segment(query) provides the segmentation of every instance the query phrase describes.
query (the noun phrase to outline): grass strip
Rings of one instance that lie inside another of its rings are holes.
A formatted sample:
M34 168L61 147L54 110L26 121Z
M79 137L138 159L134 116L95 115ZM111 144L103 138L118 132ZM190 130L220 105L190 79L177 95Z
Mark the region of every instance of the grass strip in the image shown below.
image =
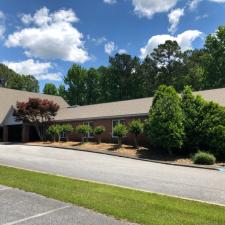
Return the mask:
M173 197L169 197L158 194L149 193L123 188L107 185L67 178L19 169L4 166L0 166L0 184L24 190L29 192L33 192L50 198L92 209L97 212L112 216L119 219L124 219L133 222L145 225L217 225L221 225L225 224L225 207L181 199Z

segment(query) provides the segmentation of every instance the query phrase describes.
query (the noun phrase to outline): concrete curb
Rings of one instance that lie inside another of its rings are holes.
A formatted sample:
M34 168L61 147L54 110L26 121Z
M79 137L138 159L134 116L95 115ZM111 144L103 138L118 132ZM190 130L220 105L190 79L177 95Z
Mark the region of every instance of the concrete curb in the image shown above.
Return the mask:
M203 169L219 171L221 168L225 168L223 167L215 167L200 165L196 165L192 164L190 165L186 164L182 164L170 162L155 160L148 159L135 157L123 155L118 153L111 152L104 150L96 151L85 149L76 148L72 147L68 147L62 146L63 147L55 146L44 145L32 144L26 144L24 145L31 146L48 147L60 149L70 150L77 151L87 152L92 153L96 153L106 155L114 156L118 157L131 159L136 160L149 162L163 164L174 166L179 166L192 168Z

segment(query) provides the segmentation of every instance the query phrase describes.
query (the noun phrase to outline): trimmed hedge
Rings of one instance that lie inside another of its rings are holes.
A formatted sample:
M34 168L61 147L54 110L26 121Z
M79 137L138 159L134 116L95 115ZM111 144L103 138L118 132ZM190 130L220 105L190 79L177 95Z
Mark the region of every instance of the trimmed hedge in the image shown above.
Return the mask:
M200 151L193 156L193 160L194 164L210 165L211 165L215 164L216 160L215 156L212 154L205 152Z

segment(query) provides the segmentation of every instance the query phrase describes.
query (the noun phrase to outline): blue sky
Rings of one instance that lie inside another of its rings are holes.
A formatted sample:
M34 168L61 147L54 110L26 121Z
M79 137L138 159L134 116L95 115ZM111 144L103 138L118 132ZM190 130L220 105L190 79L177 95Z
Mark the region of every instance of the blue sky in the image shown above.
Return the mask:
M58 85L62 82L63 78L70 66L74 63L80 64L88 68L108 64L108 58L118 52L122 53L126 52L132 55L136 55L143 58L153 50L159 44L164 42L168 39L177 40L183 50L202 47L207 34L215 32L218 25L225 25L225 0L65 0L37 0L33 1L25 0L0 0L0 61L6 64L11 68L21 73L34 75L40 82L42 88L46 82L52 82Z

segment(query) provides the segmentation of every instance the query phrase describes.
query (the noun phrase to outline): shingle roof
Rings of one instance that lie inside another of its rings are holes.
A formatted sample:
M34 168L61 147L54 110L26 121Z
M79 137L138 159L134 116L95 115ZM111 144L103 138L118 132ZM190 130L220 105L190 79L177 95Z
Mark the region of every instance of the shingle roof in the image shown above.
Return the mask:
M35 97L52 100L60 105L60 108L55 119L57 121L83 120L97 119L102 118L108 118L125 117L134 116L147 115L152 104L153 97L114 102L90 105L73 107L68 107L68 104L60 97L48 95L33 93L23 91L11 90L13 89L0 88L0 125L13 105L14 107L17 101L26 101L30 97ZM206 100L215 102L225 107L225 88L220 88L222 89L217 89L194 92L194 94L198 94L202 96Z
M60 109L55 119L55 120L59 121L68 120L82 120L102 118L107 118L124 117L142 115L147 115L152 104L153 97L145 98L131 100L114 102L108 103L96 104L92 105L72 107L68 108ZM194 92L194 94L201 95L204 99L209 101L213 101L220 104L220 105L225 106L225 88L220 88L222 89L217 89Z
M221 88L219 89L215 89L202 91L194 92L194 94L201 95L204 99L208 101L212 101L217 103L220 104L220 105L225 107L225 88Z
M55 119L56 120L60 121L65 120L78 120L87 119L104 118L115 117L124 116L145 115L147 114L149 110L152 103L152 98L140 98L142 99L138 99L122 101L107 103L98 104L82 106L71 107L62 109L59 110Z
M15 106L17 101L26 101L31 97L35 98L48 99L53 101L59 105L61 107L68 107L68 105L62 97L48 95L37 93L28 92L24 91L14 90L15 89L1 88L0 86L0 124L2 124L6 116L10 110L12 106Z

